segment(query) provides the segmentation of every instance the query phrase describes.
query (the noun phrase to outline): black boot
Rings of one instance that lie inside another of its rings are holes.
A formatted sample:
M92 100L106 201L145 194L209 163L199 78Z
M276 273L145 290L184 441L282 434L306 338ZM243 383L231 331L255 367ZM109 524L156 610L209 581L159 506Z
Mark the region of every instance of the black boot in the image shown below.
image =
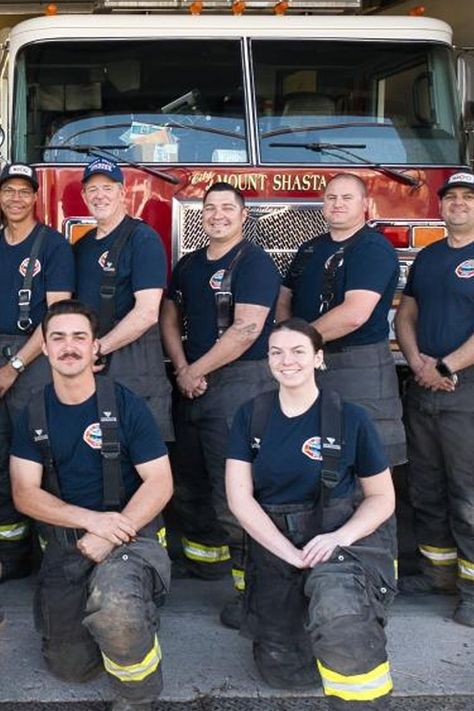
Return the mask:
M223 625L232 629L240 630L243 614L243 606L244 592L237 592L231 600L225 604L220 613L220 620Z
M314 659L302 659L301 653L275 643L266 643L253 642L253 655L258 670L264 681L271 687L283 689L302 688L320 685L321 681Z
M453 620L458 623L470 627L474 627L474 598L467 600L461 598L453 614Z

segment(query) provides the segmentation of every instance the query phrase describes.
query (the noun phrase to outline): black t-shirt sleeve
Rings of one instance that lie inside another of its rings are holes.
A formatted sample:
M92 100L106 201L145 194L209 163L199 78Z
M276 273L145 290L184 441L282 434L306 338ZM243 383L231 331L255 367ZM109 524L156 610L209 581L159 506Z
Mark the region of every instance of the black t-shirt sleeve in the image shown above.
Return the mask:
M235 303L262 305L271 308L277 299L280 283L280 276L271 258L263 250L250 249L241 257L232 280L232 289Z
M121 400L120 415L123 420L123 425L130 459L135 466L167 455L167 449L162 439L154 418L145 401L127 389L122 387L119 396Z
M252 403L246 403L237 410L234 418L229 438L227 454L227 458L234 459L251 463L253 460L253 455L251 447L250 434L250 424L252 408Z
M345 403L344 407L346 413L346 417L356 424L357 432L355 455L355 473L358 477L363 478L373 476L382 472L389 466L385 452L378 433L372 421L367 413L362 407L353 404Z
M10 452L13 456L42 464L43 458L40 449L34 442L32 438L29 426L28 410L26 408L14 422L13 437Z

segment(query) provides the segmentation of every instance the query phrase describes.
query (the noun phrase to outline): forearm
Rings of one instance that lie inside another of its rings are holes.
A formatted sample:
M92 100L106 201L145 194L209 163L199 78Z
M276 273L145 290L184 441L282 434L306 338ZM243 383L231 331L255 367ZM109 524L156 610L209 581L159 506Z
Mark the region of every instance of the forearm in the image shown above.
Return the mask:
M42 352L42 345L43 339L41 330L41 326L38 326L27 341L23 345L17 353L25 365L26 367L34 361Z
M247 351L257 338L260 333L256 326L252 329L253 323L246 327L234 322L225 332L209 351L196 361L189 367L193 377L202 377L236 360Z
M178 317L163 314L160 323L164 348L174 367L176 372L188 364L183 345L181 326Z
M396 319L395 326L396 337L401 350L408 364L414 372L420 369L423 365L423 364L417 342L416 329L416 323L413 319Z
M158 320L158 311L155 309L148 309L135 305L133 309L122 319L117 323L115 327L100 339L100 351L102 355L107 355L135 341L153 326Z
M27 515L31 518L51 525L69 528L75 528L89 530L91 522L91 517L95 513L87 509L74 505L68 504L55 496L39 488L29 489L17 489L13 488L13 493L15 506L18 510Z
M362 318L355 308L349 307L343 303L335 307L314 321L310 324L319 331L325 342L332 341L345 336L360 328L367 319Z
M391 516L394 510L394 499L392 496L380 495L372 495L363 499L363 500L353 515L338 531L345 545L350 545L371 534L383 523Z
M452 372L457 372L463 369L474 365L474 334L457 349L443 358L443 360L448 366Z
M150 479L143 482L125 507L122 512L133 524L137 531L142 528L161 512L170 499L172 494L172 486L171 477L157 483L156 479Z

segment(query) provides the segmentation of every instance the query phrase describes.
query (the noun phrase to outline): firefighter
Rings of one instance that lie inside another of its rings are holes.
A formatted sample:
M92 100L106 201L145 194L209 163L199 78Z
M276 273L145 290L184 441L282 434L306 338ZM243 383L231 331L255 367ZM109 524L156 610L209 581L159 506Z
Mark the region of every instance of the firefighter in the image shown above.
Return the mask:
M374 421L384 444L391 467L406 461L405 439L396 371L388 340L389 329L388 316L399 275L398 259L395 250L382 235L364 223L368 202L366 186L358 176L339 173L328 182L324 197L323 213L329 228L329 232L301 245L289 269L282 286L277 309L277 321L292 315L309 320L324 338L327 370L320 374L321 385L336 390L346 400L364 406Z
M301 319L292 318L275 326L269 340L269 364L279 387L279 392L261 395L239 409L232 427L226 473L227 494L230 508L250 537L246 570L245 608L241 631L252 638L255 663L264 680L272 686L290 688L317 682L315 658L330 711L387 709L387 696L392 689L384 629L387 609L395 590L394 492L386 456L377 434L365 410L354 404L342 402L334 391L320 391L314 372L323 362L322 339L317 330Z
M156 535L161 533L157 518L173 491L167 451L160 437L154 417L142 399L123 386L104 376L94 376L93 365L98 348L96 315L79 301L67 300L54 304L43 320L44 350L52 368L53 380L21 416L14 433L11 462L13 495L18 509L46 525L41 528L45 549L35 597L35 619L43 641L43 653L51 673L66 681L88 681L105 668L117 697L112 711L149 711L162 686L161 653L157 632L159 621L155 601L169 586L169 560Z
M14 507L11 495L8 461L12 424L29 401L33 390L42 387L51 377L47 361L41 354L41 335L40 322L50 303L70 296L74 288L74 266L71 248L61 234L37 221L35 215L39 179L33 167L22 163L13 163L4 167L0 175L0 210L3 214L3 226L0 232L0 297L2 305L0 313L0 581L27 575L30 571L31 536L29 522Z
M247 214L242 193L227 183L218 181L207 190L203 203L203 227L209 239L208 246L184 256L174 269L162 316L162 329L165 346L173 364L181 397L177 407L176 428L176 457L172 460L176 486L175 501L182 526L184 559L186 568L198 576L209 579L220 577L228 571L231 557L234 586L239 591L243 590L242 551L242 531L228 510L224 484L226 445L233 415L240 404L258 393L275 387L265 357L279 286L279 274L270 257L261 248L244 240L243 227ZM238 592L231 604L224 608L220 620L229 626L239 627L240 599ZM183 317L186 324L186 340L183 345Z
M77 298L95 309L99 315L99 337L100 351L95 372L106 369L108 374L144 398L155 416L163 439L168 442L174 438L171 417L171 387L165 372L158 322L158 318L163 288L166 284L166 258L161 239L145 222L133 219L126 214L125 203L124 175L117 164L104 158L98 158L87 165L84 171L82 195L88 209L97 222L97 227L80 240L75 250L77 277Z
M415 512L416 536L421 559L421 573L401 580L400 587L403 592L454 592L459 589L460 601L454 613L454 621L474 627L474 491L472 471L474 456L474 423L472 414L474 394L474 174L470 171L452 174L439 190L441 215L447 226L447 237L423 249L412 266L396 319L397 338L412 372L405 406L409 461L409 493Z

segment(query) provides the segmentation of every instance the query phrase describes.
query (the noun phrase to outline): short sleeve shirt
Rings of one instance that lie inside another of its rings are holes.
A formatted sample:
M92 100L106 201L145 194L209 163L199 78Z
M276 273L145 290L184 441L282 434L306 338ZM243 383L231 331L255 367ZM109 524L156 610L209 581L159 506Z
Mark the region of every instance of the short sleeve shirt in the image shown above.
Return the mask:
M280 285L280 275L270 256L262 248L247 242L240 242L218 260L207 260L206 247L182 258L174 269L167 297L172 300L178 300L178 292L182 293L187 332L185 347L188 362L194 362L207 352L217 341L217 318L215 292L220 289L225 270L229 267L239 251L244 249L232 268L231 290L234 304L254 304L268 307L270 310L260 335L239 360L260 360L267 356L268 338L274 319L274 311Z
M127 240L119 256L116 283L116 295L115 300L116 316L119 321L132 309L135 303L135 292L148 289L163 289L166 285L166 255L161 239L155 231L142 221L135 228ZM77 279L77 298L97 311L100 309L100 290L108 253L119 234L121 224L102 239L95 239L96 229L90 232L78 242L75 248Z
M0 302L2 306L0 310L0 333L11 335L25 334L16 326L19 317L18 306L18 291L22 288L30 254L41 227L45 232L42 243L33 271L30 316L33 328L40 323L47 310L47 292L75 292L74 262L71 246L61 234L49 227L37 223L28 237L19 244L11 245L5 240L4 230L0 231Z
M321 449L321 397L304 413L295 417L287 417L282 411L276 396L255 460L251 439L251 422L253 401L246 403L237 411L231 431L228 449L228 458L253 463L254 497L262 504L291 504L315 501L319 492L322 460ZM331 491L331 497L342 497L350 495L355 488L356 476L362 478L379 474L387 468L388 464L378 435L368 415L361 407L354 404L342 402L342 419L343 445L341 457L341 476L339 484Z
M77 405L62 404L57 397L53 385L49 384L44 391L48 429L52 453L58 477L62 498L67 503L98 511L103 510L103 480L101 447L102 437L100 428L96 395ZM167 451L152 415L144 401L122 385L115 384L119 421L119 439L121 446L121 466L123 480L127 501L134 493L141 482L134 466L164 456ZM14 456L43 464L43 457L39 445L34 442L31 430L35 423L29 423L28 410L24 410L15 427L11 451Z
M474 333L474 242L460 248L451 248L446 239L425 247L418 255L410 270L404 293L415 299L418 307L417 330L417 340L420 351L434 358L442 358L458 348Z
M399 265L397 255L392 245L377 231L365 226L358 232L356 237L347 247L336 271L334 287L334 296L331 307L340 305L344 300L346 292L356 290L367 290L382 295L368 320L358 329L331 343L338 346L344 347L377 343L387 338L389 333L388 315L399 277ZM301 246L292 263L283 282L292 292L292 314L310 322L316 320L320 315L321 294L324 290L324 280L325 266L330 259L344 243L334 241L327 232L314 241L314 248L307 261L302 257L309 243L305 243ZM298 276L298 263L304 263L304 270Z

